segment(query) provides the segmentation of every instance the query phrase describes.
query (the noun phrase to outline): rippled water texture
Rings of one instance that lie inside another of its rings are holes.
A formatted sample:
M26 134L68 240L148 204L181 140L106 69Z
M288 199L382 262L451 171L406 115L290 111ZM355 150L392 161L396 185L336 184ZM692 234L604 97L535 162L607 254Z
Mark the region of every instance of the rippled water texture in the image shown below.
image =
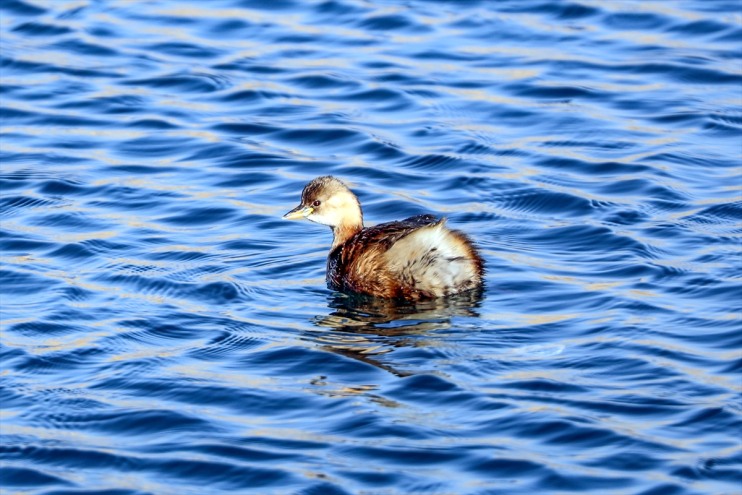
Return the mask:
M611 1L607 0L428 1L290 0L4 0L0 1L2 105L1 175L2 309L1 482L4 494L193 495L228 493L328 495L582 493L663 495L739 493L742 483L741 290L742 6L738 0ZM332 234L325 226L281 220L309 179L328 173L346 179L358 193L369 225L426 212L440 215L475 238L489 267L483 295L413 305L347 298L324 287L324 264Z

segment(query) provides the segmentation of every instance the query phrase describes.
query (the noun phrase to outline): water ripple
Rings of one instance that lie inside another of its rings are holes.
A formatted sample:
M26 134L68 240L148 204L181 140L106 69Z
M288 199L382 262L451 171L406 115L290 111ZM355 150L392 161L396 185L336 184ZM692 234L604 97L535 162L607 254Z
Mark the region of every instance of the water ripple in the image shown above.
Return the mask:
M732 0L667 2L520 1L388 2L245 0L130 2L47 2L8 0L2 2L0 177L2 421L2 485L15 493L128 495L150 493L253 493L332 494L562 493L659 494L732 493L742 484L739 405L742 202L739 185L739 139L742 125L739 4ZM332 236L326 227L282 221L308 179L327 174L341 176L358 193L368 225L428 212L447 217L449 225L473 236L489 268L484 290L456 298L407 304L332 293L324 285L325 256Z

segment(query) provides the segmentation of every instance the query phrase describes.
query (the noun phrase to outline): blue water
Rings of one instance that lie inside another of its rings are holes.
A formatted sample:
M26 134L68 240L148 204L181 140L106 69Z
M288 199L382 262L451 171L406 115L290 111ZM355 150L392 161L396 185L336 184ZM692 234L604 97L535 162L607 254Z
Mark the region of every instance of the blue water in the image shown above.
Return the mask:
M4 494L372 494L733 494L742 487L742 328L740 318L742 295L742 4L737 0L610 1L598 0L426 1L296 0L3 0L0 5L2 307L1 484ZM487 283L483 295L411 305L349 298L325 288L323 271L332 233L325 226L281 220L310 179L327 173L343 178L358 193L369 225L430 212L472 235L487 262Z

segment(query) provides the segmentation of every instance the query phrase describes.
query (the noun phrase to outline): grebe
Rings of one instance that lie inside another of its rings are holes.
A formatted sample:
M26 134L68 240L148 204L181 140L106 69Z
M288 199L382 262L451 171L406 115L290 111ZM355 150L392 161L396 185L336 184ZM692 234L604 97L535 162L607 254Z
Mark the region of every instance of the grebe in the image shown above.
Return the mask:
M305 219L331 227L334 237L327 263L327 282L329 287L335 290L359 293L378 297L416 300L442 297L480 288L483 281L483 261L469 238L461 232L446 228L444 219L438 219L431 215L420 215L401 220L364 228L361 206L357 198L344 183L332 176L325 176L314 179L302 189L301 204L284 215L286 219Z

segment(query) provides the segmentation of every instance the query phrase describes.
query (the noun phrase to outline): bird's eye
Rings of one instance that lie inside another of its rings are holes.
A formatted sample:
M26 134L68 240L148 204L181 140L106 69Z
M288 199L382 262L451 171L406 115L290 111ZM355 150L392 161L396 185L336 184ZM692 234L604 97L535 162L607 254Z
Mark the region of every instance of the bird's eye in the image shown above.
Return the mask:
M322 203L319 200L315 200L312 204L312 206L317 207Z

